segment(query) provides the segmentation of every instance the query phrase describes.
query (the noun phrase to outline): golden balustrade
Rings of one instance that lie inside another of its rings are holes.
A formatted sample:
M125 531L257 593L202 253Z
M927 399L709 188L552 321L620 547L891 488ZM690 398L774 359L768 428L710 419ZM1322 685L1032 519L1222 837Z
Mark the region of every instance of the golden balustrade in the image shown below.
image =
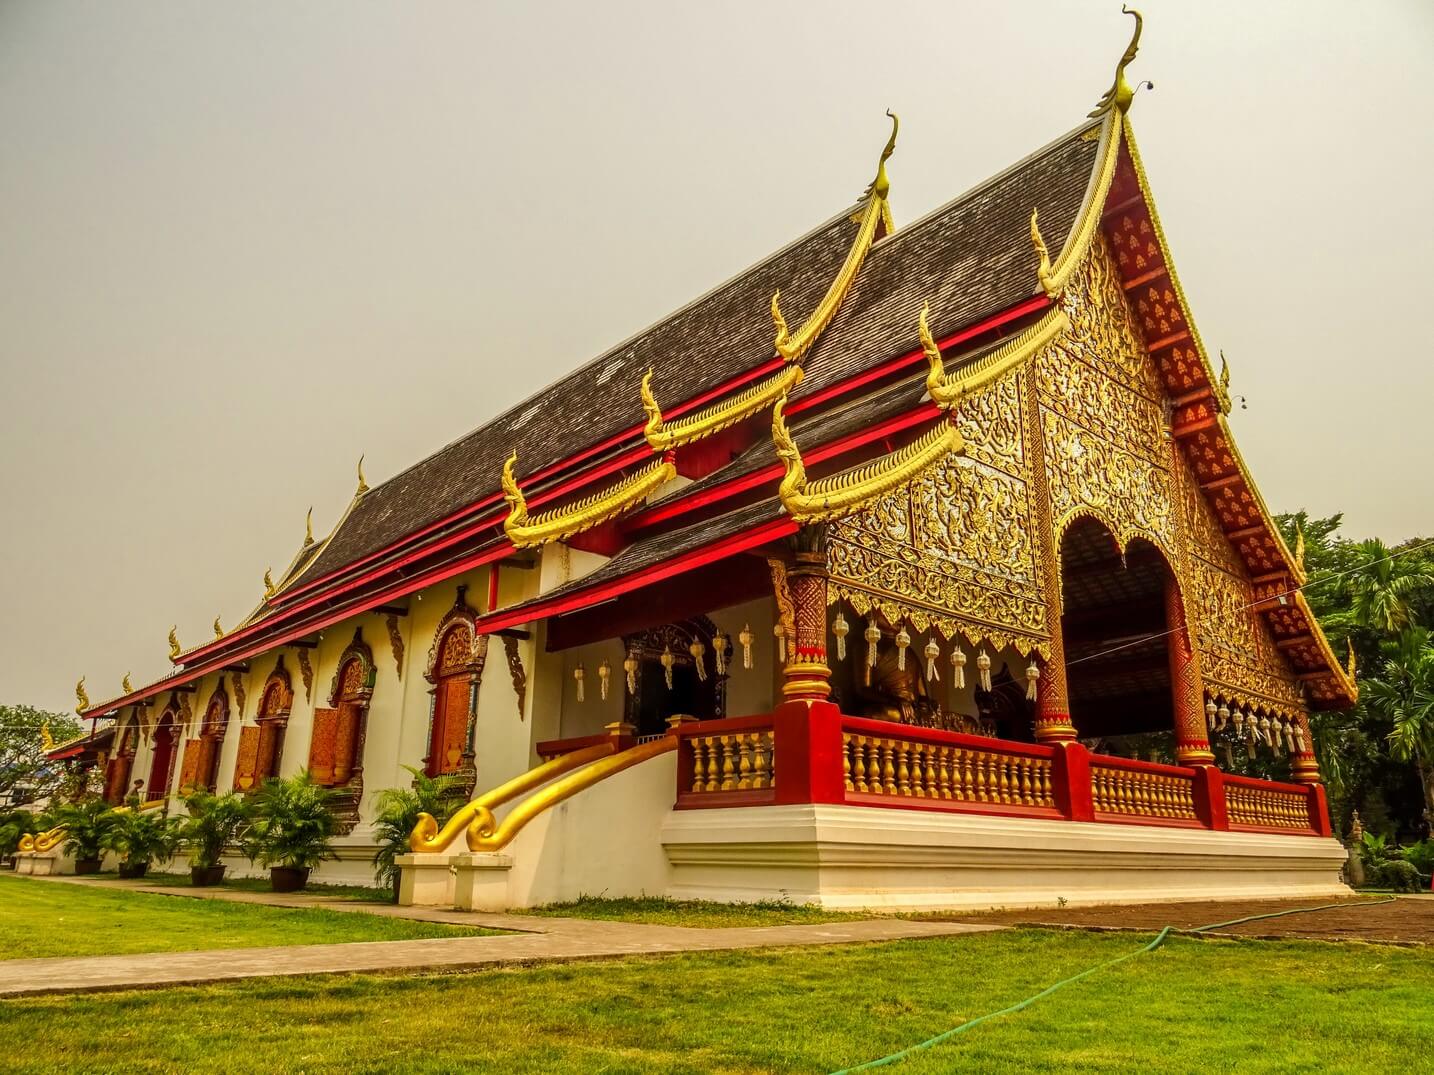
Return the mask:
M1311 824L1309 803L1305 789L1286 788L1245 782L1228 777L1225 789L1227 815L1230 823L1244 826L1290 829L1309 829Z
M1093 806L1096 812L1154 819L1198 821L1193 775L1163 771L1152 766L1139 768L1099 764L1093 759L1090 768Z
M1003 751L1000 747L971 746L890 736L843 732L844 777L847 790L856 794L1055 809L1051 757Z
M775 787L776 777L774 734L770 728L721 734L684 736L685 741L690 751L691 793L710 793L767 789Z

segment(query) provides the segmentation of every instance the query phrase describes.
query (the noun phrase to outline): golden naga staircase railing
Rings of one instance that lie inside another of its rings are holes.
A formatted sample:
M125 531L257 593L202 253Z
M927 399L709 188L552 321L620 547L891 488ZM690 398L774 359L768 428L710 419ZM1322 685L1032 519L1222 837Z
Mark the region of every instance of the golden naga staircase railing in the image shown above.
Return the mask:
M17 852L24 853L46 854L64 841L67 834L67 826L61 825L41 833L27 834L21 837L17 847ZM138 808L140 812L146 812L163 807L165 803L164 798L143 803ZM112 814L130 813L132 808L127 805L113 808Z
M468 848L473 851L496 851L507 845L527 823L545 811L610 776L676 748L678 741L674 735L666 735L619 752L616 741L594 745L554 758L467 803L440 828L432 815L422 813L409 841L411 850L418 853L443 852L466 830ZM519 803L499 823L493 812L496 808L533 789L540 789Z

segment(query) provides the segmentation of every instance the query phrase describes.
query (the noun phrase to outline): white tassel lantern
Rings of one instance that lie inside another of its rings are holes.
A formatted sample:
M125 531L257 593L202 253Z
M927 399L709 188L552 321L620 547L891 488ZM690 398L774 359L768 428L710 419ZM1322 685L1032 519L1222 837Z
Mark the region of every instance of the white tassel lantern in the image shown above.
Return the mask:
M713 639L714 661L716 674L720 677L727 675L727 652L730 645L726 635L718 633Z
M876 666L879 645L881 638L881 631L874 620L869 620L864 633L864 638L868 645L865 668L865 681L867 685L871 685L872 669Z
M666 686L668 690L672 690L674 686L673 675L673 671L676 661L676 657L668 644L659 659L664 671L664 677Z
M1038 684L1041 672L1037 663L1033 659L1028 665L1026 671L1027 686L1026 691L1026 699L1032 702L1036 701L1038 696Z
M580 661L573 671L573 676L576 686L576 700L581 703L585 701L585 669L583 663Z
M629 651L623 662L626 684L628 693L635 696L637 692L637 683L636 674L640 665L634 652Z
M1217 709L1218 725L1218 729L1223 730L1228 726L1231 714L1228 708L1223 704Z
M699 682L704 682L708 679L704 659L706 647L700 640L694 640L689 647L689 652L693 659Z
M598 671L600 688L600 699L604 701L608 700L611 674L611 665L605 657L598 667Z
M839 611L837 616L832 625L832 632L836 640L836 652L838 661L846 661L846 640L850 630L850 625L846 620L843 613Z
M753 644L755 637L749 624L745 624L739 634L739 641L743 651L743 668L750 670L753 666Z
M1243 738L1245 734L1244 729L1244 715L1237 707L1233 712L1234 725L1236 737Z
M965 676L965 667L967 663L967 658L959 644L955 644L951 656L951 661L953 668L953 686L959 690L964 689L966 685Z
M1207 699L1205 710L1207 718L1207 726L1212 731L1216 730L1217 722L1217 707L1213 699Z
M991 664L991 658L983 648L977 656L978 684L981 690L989 693L992 689Z
M787 644L786 631L783 624L778 623L773 626L773 634L777 642L777 646L778 662L784 665L787 661Z
M1297 752L1301 754L1306 753L1306 746L1302 727L1297 722L1294 729L1294 738Z
M939 674L937 663L940 653L940 647L933 635L928 641L923 651L926 659L926 680L931 681L939 681Z
M898 651L897 665L898 669L904 671L906 666L906 651L909 647L911 643L911 638L905 626L903 624L895 637L895 641Z

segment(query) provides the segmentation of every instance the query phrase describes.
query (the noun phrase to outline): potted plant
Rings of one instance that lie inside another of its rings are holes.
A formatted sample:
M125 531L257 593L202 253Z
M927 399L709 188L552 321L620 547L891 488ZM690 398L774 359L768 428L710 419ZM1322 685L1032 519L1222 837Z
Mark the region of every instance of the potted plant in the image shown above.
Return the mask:
M267 779L251 799L251 821L244 841L246 857L270 869L272 891L291 892L305 888L311 869L326 859L337 859L331 844L339 823L332 807L336 793L312 780L308 771L304 770L286 779Z
M221 859L226 847L240 838L248 821L248 807L244 799L234 791L219 796L199 788L185 799L188 816L180 822L179 836L189 853L191 882L196 887L212 886L222 882L226 868Z
M409 838L418 821L418 814L426 813L443 822L463 800L458 776L451 774L431 777L415 767L404 766L413 777L411 787L386 789L377 794L374 833L378 849L372 860L376 879L380 885L391 889L392 898L397 901L399 873L395 861L398 856L409 852Z
M102 865L103 855L116 820L116 816L110 806L101 799L91 798L63 806L57 813L57 823L65 829L64 851L75 858L75 872L79 875L99 873Z
M175 820L154 812L144 813L133 809L123 813L116 813L113 826L107 835L106 846L120 856L119 875L122 879L136 879L144 876L152 862L165 862L172 858L178 845L178 835Z

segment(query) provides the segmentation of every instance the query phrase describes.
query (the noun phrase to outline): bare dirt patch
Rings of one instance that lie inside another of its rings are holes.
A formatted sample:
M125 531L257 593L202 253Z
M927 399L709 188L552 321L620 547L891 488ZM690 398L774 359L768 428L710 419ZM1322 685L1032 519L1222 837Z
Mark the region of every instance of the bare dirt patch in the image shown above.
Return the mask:
M1355 940L1377 943L1434 944L1434 900L1402 898L1392 902L1370 905L1374 897L1353 897L1330 908L1258 920L1219 929L1214 934L1258 938L1289 938L1336 941ZM1318 906L1321 901L1246 901L1212 901L1040 910L999 911L981 915L951 916L953 920L1033 926L1150 931L1169 925L1187 929L1251 916Z

